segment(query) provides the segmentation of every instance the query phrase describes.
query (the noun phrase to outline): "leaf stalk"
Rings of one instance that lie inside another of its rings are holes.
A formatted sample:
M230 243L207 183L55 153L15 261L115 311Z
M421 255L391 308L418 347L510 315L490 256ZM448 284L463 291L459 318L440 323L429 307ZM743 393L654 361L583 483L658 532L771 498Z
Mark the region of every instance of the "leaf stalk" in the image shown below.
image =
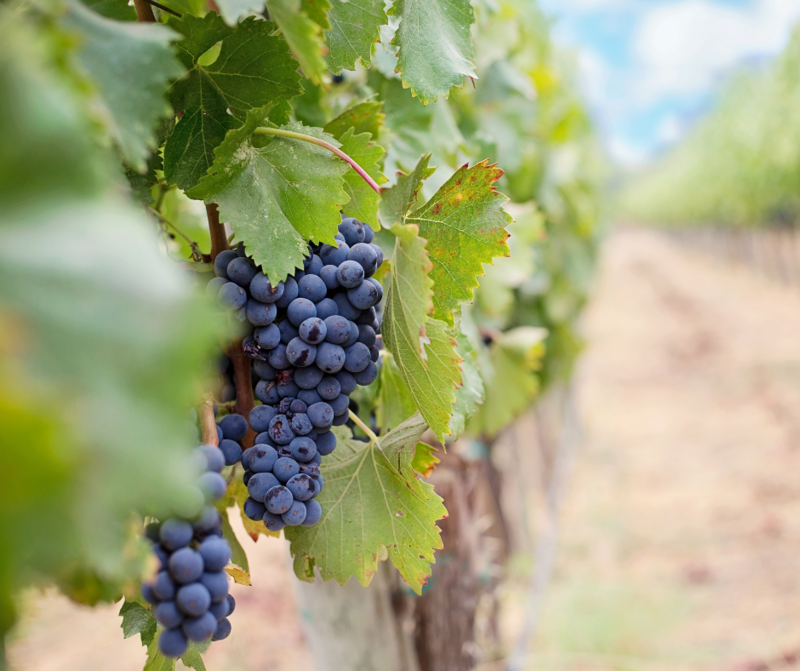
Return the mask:
M255 134L279 136L311 143L324 148L331 152L349 164L365 181L376 193L380 194L380 187L368 173L357 162L344 152L330 143L312 136L282 129L264 127L260 127L254 130Z
M379 445L379 439L371 429L351 410L349 410L349 416L352 421L369 437L371 442Z

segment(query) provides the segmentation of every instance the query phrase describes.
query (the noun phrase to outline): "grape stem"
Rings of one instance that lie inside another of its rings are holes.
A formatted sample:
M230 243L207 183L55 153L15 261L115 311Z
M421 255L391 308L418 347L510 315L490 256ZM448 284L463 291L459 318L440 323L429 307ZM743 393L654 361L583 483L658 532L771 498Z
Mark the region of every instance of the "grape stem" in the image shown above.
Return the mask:
M379 444L379 439L371 429L350 409L349 414L350 419L369 437L372 442Z
M367 183L376 193L380 194L380 187L366 171L353 159L348 155L330 143L312 136L282 129L263 127L255 128L254 134L258 134L278 136L308 142L324 148L331 152L349 164Z
M212 203L206 205L207 216L211 241L211 260L215 260L217 255L222 251L229 249L229 246L224 225L220 221L220 216L217 204Z
M203 444L218 446L218 436L214 414L214 399L212 393L206 393L203 398L203 401L198 410L201 428Z

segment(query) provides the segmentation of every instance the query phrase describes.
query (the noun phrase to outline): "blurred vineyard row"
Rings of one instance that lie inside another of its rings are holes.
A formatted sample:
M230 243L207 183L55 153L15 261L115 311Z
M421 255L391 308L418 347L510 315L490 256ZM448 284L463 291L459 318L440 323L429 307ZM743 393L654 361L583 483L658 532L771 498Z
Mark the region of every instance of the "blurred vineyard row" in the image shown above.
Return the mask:
M796 28L784 53L766 68L740 73L729 82L718 104L678 145L646 172L630 180L621 193L619 203L621 213L638 221L677 225L712 223L741 226L796 225L800 216L800 103L800 29Z

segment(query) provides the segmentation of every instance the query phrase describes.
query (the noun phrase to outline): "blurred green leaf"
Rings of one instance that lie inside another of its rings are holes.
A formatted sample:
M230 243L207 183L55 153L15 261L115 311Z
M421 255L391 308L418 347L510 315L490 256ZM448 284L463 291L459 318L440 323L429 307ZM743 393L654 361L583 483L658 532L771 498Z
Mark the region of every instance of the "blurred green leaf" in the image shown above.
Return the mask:
M384 431L388 431L405 421L417 411L416 403L395 362L394 358L391 353L384 351L381 361L378 402L376 408L376 419L379 427Z
M300 0L268 0L269 17L277 24L301 67L305 76L313 82L319 84L327 69L323 54L323 40L322 31L318 24L311 19L302 8Z
M457 340L458 344L457 353L462 360L460 367L461 371L462 383L456 391L452 417L449 424L450 432L453 438L458 438L464 431L470 420L478 410L479 405L483 403L485 398L484 383L479 371L477 355L467 337L459 333Z

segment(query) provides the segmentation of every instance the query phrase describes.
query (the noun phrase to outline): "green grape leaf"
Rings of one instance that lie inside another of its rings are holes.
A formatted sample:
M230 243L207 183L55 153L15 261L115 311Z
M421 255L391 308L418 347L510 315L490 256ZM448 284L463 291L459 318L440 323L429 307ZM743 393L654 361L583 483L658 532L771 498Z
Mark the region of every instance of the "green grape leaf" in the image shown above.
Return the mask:
M175 34L165 26L152 24L135 24L107 19L75 1L68 3L68 10L62 19L62 25L77 36L77 58L79 66L91 82L94 95L94 106L110 134L118 145L125 160L139 171L143 170L151 150L155 148L155 132L158 119L170 113L164 94L169 81L183 74L184 69L174 55L170 42Z
M138 602L134 601L128 601L126 598L118 614L122 617L121 626L125 640L139 633L143 647L147 647L153 642L157 629L157 623L151 611Z
M323 38L321 28L301 8L301 0L268 0L268 9L270 13L270 18L277 24L301 67L305 76L318 85L327 68L323 55Z
M540 367L544 350L543 343L547 332L543 329L531 327L518 327L502 334L491 343L489 350L489 360L482 367L482 376L486 385L485 400L469 424L469 431L476 435L492 436L508 424L531 403L539 388L539 382L536 372Z
M215 161L208 174L188 195L218 204L222 220L230 222L238 240L243 241L248 253L274 283L285 278L297 268L302 268L303 259L307 253L307 240L333 244L341 219L339 212L348 199L343 187L343 177L349 166L324 148L304 141L274 136L252 135L257 127L267 125L268 108L249 112L244 126L229 132L223 144L218 147ZM312 135L338 146L336 140L318 129L305 127L297 122L283 126L286 130Z
M426 427L424 420L417 414L375 443L367 444L354 440L345 427L333 429L339 439L336 451L326 459L321 469L326 485L317 499L323 510L322 520L313 527L292 527L285 530L295 562L295 571L300 579L313 580L316 566L324 580L334 579L344 585L352 574L366 586L377 570L378 561L387 554L406 582L418 595L431 572L430 565L434 560L434 550L443 548L436 522L447 514L441 499L434 493L432 485L418 479L411 466L416 444Z
M383 0L331 0L332 7L327 16L330 27L325 34L329 52L327 60L330 69L337 74L344 69L353 70L360 59L365 67L369 66L373 47L380 37L379 28L388 22Z
M449 424L451 435L455 438L459 437L464 431L471 418L475 415L485 398L485 390L483 380L480 373L477 356L468 338L463 334L459 334L457 338L458 345L457 352L463 361L461 365L462 384L456 391L452 417Z
M142 671L174 671L176 667L176 660L171 658L165 657L160 651L155 640L148 646L147 653L147 658Z
M433 267L426 249L426 240L420 238L417 225L396 225L391 230L396 239L391 262L392 269L384 313L392 325L393 331L403 330L404 334L402 340L408 342L416 352L422 352L425 339L425 326L429 315L433 310L433 282L429 275ZM402 361L397 361L398 365L402 366Z
M385 153L384 149L373 141L378 138L384 116L382 112L382 103L374 101L366 101L353 106L325 125L324 130L335 137L342 145L342 150L352 158L380 185L388 181L381 170L381 163ZM351 200L343 207L343 213L378 228L377 216L381 195L377 193L354 171L348 171L345 176L345 188Z
M502 175L502 171L484 160L472 167L462 166L436 193L428 202L406 217L406 224L418 224L420 235L428 241L427 250L434 265L431 275L435 288L433 317L454 326L453 313L461 301L471 300L478 276L483 274L483 263L492 263L493 257L508 256L510 252L507 242L508 232L504 229L513 219L502 207L509 200L495 189L494 184Z
M448 427L455 397L455 391L461 380L459 365L460 359L455 350L456 343L443 322L429 318L433 303L433 284L429 274L431 267L424 241L418 234L416 224L392 227L396 240L391 263L392 270L382 325L383 340L387 349L393 356L403 379L408 387L419 411L440 440L451 431Z
M429 477L432 472L441 461L436 455L438 449L425 443L419 442L416 446L414 457L411 464L413 469L418 473L424 477Z
M97 13L107 18L120 21L137 21L137 16L134 7L128 4L126 0L83 0L83 4L90 8Z
M345 133L349 128L353 128L355 134L370 133L374 142L379 139L385 117L383 110L383 101L365 100L352 106L326 124L324 130L337 138Z
M270 104L277 109L288 109L278 104L302 93L300 74L284 39L272 34L276 24L251 17L246 19L232 31L218 15L211 13L202 19L188 16L179 21L171 19L169 25L186 37L177 44L180 59L190 68L188 77L176 82L172 89L171 98L174 108L184 113L167 142L164 151L164 169L166 178L185 190L191 189L206 175L214 160L214 152L225 139L227 132L243 125L236 112L247 112ZM203 66L197 60L221 39L222 43L219 56L211 65Z
M425 104L447 95L452 87L460 85L464 76L476 79L471 32L471 26L474 21L474 14L469 0L397 0L389 12L401 19L400 24L391 44L398 47L398 69L406 86Z
M379 392L376 409L376 417L378 425L385 431L397 426L413 415L417 410L416 403L397 366L391 353L384 351L382 358L382 363L380 371Z
M191 646L180 658L183 665L196 671L207 671L199 651Z
M422 155L414 170L410 174L398 173L396 183L391 188L385 189L382 193L379 214L382 225L390 227L396 224L403 224L406 216L416 203L419 191L422 186L422 182L430 176L437 169L428 167L431 154Z
M232 555L230 562L239 568L249 576L249 564L247 556L238 539L230 523L227 510L220 513L223 536L228 542L231 548ZM242 480L237 475L236 480Z

